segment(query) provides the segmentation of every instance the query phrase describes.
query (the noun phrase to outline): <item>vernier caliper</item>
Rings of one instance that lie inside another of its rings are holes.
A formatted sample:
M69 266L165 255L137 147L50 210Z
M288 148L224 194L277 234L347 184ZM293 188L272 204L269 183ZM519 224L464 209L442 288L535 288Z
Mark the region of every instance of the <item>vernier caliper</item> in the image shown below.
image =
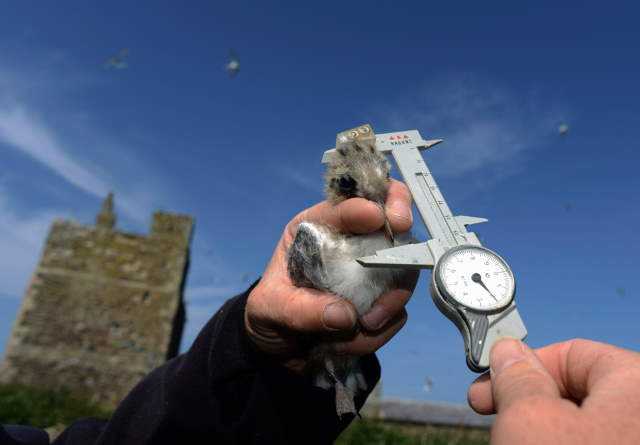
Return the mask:
M417 129L408 131L380 134L376 135L376 148L383 153L392 155L410 192L431 239L426 242L393 247L377 251L375 255L359 258L358 262L366 267L395 267L413 269L433 269L430 282L430 291L435 304L459 329L464 339L467 364L470 369L477 372L485 371L489 366L489 354L492 346L498 339L507 336L523 339L528 335L515 304L515 280L512 272L506 261L493 251L483 247L475 233L466 231L468 225L488 221L483 218L453 215L420 152L436 145L443 140L423 140ZM329 160L335 149L324 152L323 164Z

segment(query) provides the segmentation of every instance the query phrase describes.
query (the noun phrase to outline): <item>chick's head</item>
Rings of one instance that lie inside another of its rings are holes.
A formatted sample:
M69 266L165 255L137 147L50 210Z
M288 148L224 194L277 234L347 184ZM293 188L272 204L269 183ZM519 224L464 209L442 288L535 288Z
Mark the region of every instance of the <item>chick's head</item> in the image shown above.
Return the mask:
M334 155L329 162L325 177L326 181L325 190L328 200L334 203L353 197L361 197L383 205L386 199L389 185L389 173L391 167L385 156L375 149L375 140L357 140L344 143L338 146Z

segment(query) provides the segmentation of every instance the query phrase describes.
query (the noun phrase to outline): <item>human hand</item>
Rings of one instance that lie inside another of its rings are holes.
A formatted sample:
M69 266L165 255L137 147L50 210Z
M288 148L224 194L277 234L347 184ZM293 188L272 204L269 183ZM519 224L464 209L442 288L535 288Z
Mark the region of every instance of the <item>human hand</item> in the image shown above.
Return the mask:
M506 339L495 344L491 353L491 371L475 380L468 391L468 401L472 408L482 414L498 413L491 436L492 445L505 444L580 444L640 444L640 354L603 343L577 339L551 345L534 351L518 340Z
M392 338L406 322L407 314L404 308L417 284L418 272L407 274L408 278L393 289L381 295L376 301L370 311L359 319L360 330L356 330L358 319L357 312L351 303L332 294L316 289L297 287L291 281L287 267L287 252L294 239L298 224L303 220L330 225L343 232L362 234L378 230L384 225L385 217L379 205L362 198L352 198L333 205L324 201L296 215L287 225L261 280L249 294L245 314L245 324L249 337L265 352L281 357L285 366L302 373L306 364L303 358L294 356L301 332L320 332L335 336L330 348L337 354L362 355L375 351ZM391 180L385 210L391 228L396 232L407 232L412 225L411 196L407 187L401 182Z

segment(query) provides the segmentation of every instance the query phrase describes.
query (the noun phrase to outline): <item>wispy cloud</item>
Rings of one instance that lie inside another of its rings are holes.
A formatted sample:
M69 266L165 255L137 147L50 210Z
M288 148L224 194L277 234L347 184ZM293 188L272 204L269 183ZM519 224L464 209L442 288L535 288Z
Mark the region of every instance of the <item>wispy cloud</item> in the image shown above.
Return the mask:
M323 185L320 173L318 167L310 168L308 166L285 164L281 164L274 167L274 172L279 176L289 181L310 191L318 193L322 190Z
M22 216L13 210L4 191L0 188L0 244L2 252L0 256L0 295L12 297L21 298L36 264L44 243L50 224L59 213L52 210L43 211L27 216Z
M0 274L4 282L9 281L0 291L20 295L34 267L48 228L54 217L69 217L69 210L91 202L86 197L96 198L95 212L99 207L99 201L110 191L116 192L116 211L119 215L120 227L142 231L146 229L153 209L172 207L171 185L162 172L155 171L151 164L142 162L128 144L126 135L111 134L96 124L98 118L77 99L85 89L99 87L105 81L84 74L74 65L74 61L60 52L48 54L32 54L30 60L15 60L16 51L3 52L0 68L0 166L4 167L1 173L0 184L3 188L0 204L0 245L3 251L0 260L4 262ZM16 178L26 177L30 170L14 172L7 169L10 149L50 171L52 176L31 181L28 193L19 187L13 187ZM70 186L51 191L49 181L56 176ZM14 53L13 59L8 60L9 53Z
M35 73L32 68L7 63L0 69L0 149L13 149L25 155L46 168L72 186L91 196L101 199L110 191L116 192L116 210L138 228L145 227L154 208L170 206L171 188L164 175L153 171L148 163L143 163L133 155L135 151L119 140L117 135L107 134L97 126L89 113L68 99L91 82L99 85L101 80L86 78L79 74L60 75L61 78L71 77L75 82L60 81L53 74L68 74L70 68L63 54L56 53L54 57L46 57L46 71ZM39 94L32 94L35 88ZM51 111L54 103L55 112Z
M534 93L516 94L506 87L483 82L471 76L455 76L434 83L400 99L398 103L378 111L381 120L390 129L397 130L418 128L425 139L442 138L446 141L430 155L430 164L436 166L438 176L459 176L474 173L483 173L483 179L478 174L475 179L480 182L495 183L520 170L527 153L539 145L540 139L551 133L559 115L547 105L543 107L538 104Z
M104 197L109 190L107 182L103 180L80 164L61 148L61 144L51 130L21 106L16 106L11 108L0 109L0 141L15 149L21 151L59 175L71 184L92 195L99 197Z

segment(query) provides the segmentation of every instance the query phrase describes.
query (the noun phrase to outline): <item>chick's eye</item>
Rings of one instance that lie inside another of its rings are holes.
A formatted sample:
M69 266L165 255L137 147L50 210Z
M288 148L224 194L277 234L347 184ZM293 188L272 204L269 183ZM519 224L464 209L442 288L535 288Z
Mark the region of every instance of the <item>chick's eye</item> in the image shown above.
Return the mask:
M339 185L342 190L347 192L354 191L356 188L356 182L350 175L346 174L343 175L339 177Z

